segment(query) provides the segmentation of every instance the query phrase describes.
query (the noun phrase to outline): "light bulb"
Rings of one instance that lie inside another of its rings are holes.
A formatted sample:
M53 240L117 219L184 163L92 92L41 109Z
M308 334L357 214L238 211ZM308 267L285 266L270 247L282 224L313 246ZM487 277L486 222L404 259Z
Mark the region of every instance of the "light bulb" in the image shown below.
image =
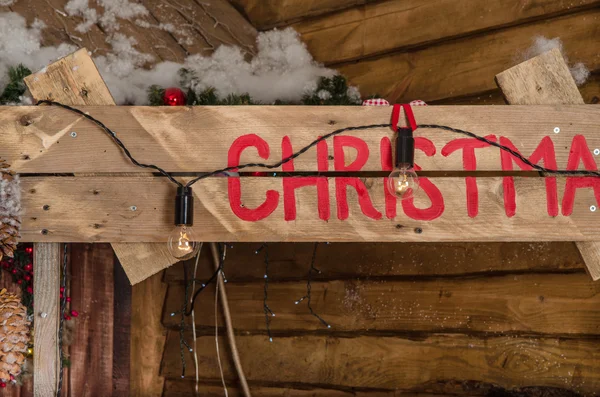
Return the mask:
M403 167L394 169L389 176L387 183L389 192L402 200L413 198L419 189L419 184L417 175L412 167Z
M168 248L171 255L178 260L186 260L195 256L199 248L199 244L196 240L196 237L193 230L190 226L182 225L177 225L169 235L168 244Z

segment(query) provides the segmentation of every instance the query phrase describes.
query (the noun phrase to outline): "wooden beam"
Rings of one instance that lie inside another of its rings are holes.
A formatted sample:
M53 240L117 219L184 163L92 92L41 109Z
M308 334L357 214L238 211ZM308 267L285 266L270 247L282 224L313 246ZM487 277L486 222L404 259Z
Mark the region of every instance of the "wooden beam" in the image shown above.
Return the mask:
M268 159L260 158L252 145L241 152L241 163L258 161L274 162L282 159L282 140L287 136L295 150L338 128L390 123L390 107L221 106L211 107L118 107L100 106L81 108L114 129L138 161L156 164L171 172L193 172L210 171L227 166L229 152L233 143L243 135L255 134L267 142L269 149ZM55 107L0 107L0 132L2 139L0 153L18 173L69 173L140 172L105 133L94 124L69 111ZM583 134L590 149L600 148L600 107L590 105L564 106L430 106L413 108L418 124L439 124L467 130L482 136L490 135L507 137L524 155L529 156L547 135L554 143L558 167L565 169L573 137ZM463 171L462 149L446 156L442 152L445 144L465 136L446 131L420 128L414 134L433 142L436 154L416 150L416 161L425 171ZM348 132L343 135L358 137L367 144L369 155L361 171L381 171L380 147L382 138L394 138L391 128L382 128ZM338 158L338 169L356 159L356 149L344 146L341 138L327 140L328 169L333 172ZM496 148L476 149L478 171L501 171L500 151ZM316 149L294 160L295 171L318 171ZM247 171L265 169L248 167ZM555 126L560 128L560 133L554 133Z
M35 243L34 248L34 265L35 319L34 324L35 352L33 361L34 397L43 397L55 395L61 366L58 339L60 311L59 302L60 272L62 260L62 254L61 243Z
M530 60L520 64L496 76L496 80L508 102L515 105L583 104L583 99L571 75L562 55L558 49L554 49ZM589 273L594 280L600 279L600 241L589 241L585 242L578 242L577 246L585 262Z
M300 33L310 52L317 61L327 64L334 64L372 57L376 55L430 46L462 36L487 34L494 29L516 26L542 19L546 21L554 17L596 7L600 4L599 0L587 0L579 2L575 5L558 0L531 0L526 7L514 7L514 0L501 0L487 4L483 19L480 4L467 0L432 2L388 0L370 3L360 7L352 7L339 12L301 21L291 26ZM396 33L383 27L393 27L401 30Z
M461 373L461 379L478 382L489 382L508 389L526 386L572 388L585 395L595 393L600 387L600 349L596 339L547 338L485 335L477 337L460 334L416 334L385 336L362 336L335 338L326 333L322 335L275 336L273 343L268 343L267 335L239 335L238 342L242 366L253 369L248 374L248 381L262 384L327 385L332 388L350 388L355 387L406 390L447 382ZM216 363L215 336L199 336L196 343L202 379L220 380L219 368ZM169 332L162 368L163 376L173 379L179 378L182 369L179 351L179 332ZM227 383L236 381L232 362L223 359L223 369ZM188 364L185 377L194 377L194 366ZM193 361L192 353L184 351L185 360ZM224 347L226 340L220 336L219 344ZM185 337L190 341L191 331Z
M29 76L24 80L36 100L49 99L73 106L78 105L116 105L108 89L87 50L83 48L47 66L44 70ZM114 243L113 248L132 284L140 281L176 262L168 253L164 245L144 244L132 247L132 245L122 246ZM85 133L81 129L77 134L77 126L73 125L69 131L64 131L68 138L73 131L78 136ZM55 139L54 143L58 146L60 138L53 133ZM85 170L74 170L75 173L85 173L91 177ZM140 270L140 263L144 264L144 268ZM89 170L90 174L97 171Z
M349 79L350 83L359 87L363 97L374 95L385 98L392 102L406 102L416 99L428 101L479 94L496 88L491 77L514 65L515 57L524 52L532 45L532 39L537 36L560 37L570 62L583 62L592 71L600 70L600 61L594 46L588 45L600 35L600 26L596 22L600 15L600 10L594 9L559 18L541 21L508 29L499 29L488 34L471 36L408 52L392 53L336 66L336 70Z
M312 283L312 308L339 332L357 333L370 332L416 332L449 333L490 332L528 333L552 335L600 335L600 318L597 314L600 303L600 285L592 282L584 272L574 274L532 274L491 277L439 278L374 281L364 280L335 280ZM280 334L319 331L323 326L301 305L294 305L293 301L306 294L306 280L291 282L269 284L269 306L277 315L271 323L271 330ZM259 309L263 301L264 282L238 283L228 280L227 289L231 310L238 334L264 333L266 319ZM170 284L162 316L164 326L177 330L180 325L180 318L169 315L180 310L185 294L184 284ZM196 324L208 333L215 323L214 308L209 304L196 306ZM192 326L191 317L186 317L186 326ZM214 284L205 292L214 294ZM218 316L219 326L224 327L223 319Z
M243 177L241 183L243 201L239 204L230 203L227 178L214 177L195 185L195 228L201 241L507 241L592 241L600 239L600 211L591 211L591 206L598 206L593 189L578 189L571 215L550 216L547 209L545 178L514 178L516 197L515 216L506 216L503 193L503 177L477 177L478 197L477 215L468 216L465 179L452 177L428 178L443 197L443 204L438 194L433 208L427 214L404 211L399 202L395 207L398 212L395 219L387 219L384 178L348 178L339 181L357 181L363 200L370 199L374 208L363 202L361 209L356 189L336 182L337 178L322 177L328 187L330 217L328 221L319 218L317 189L313 186L296 189L296 220L285 221L285 209L290 210L290 204L283 204L283 178ZM121 242L166 242L172 228L174 187L164 178L130 177L115 178L107 177L84 178L72 177L22 177L24 207L28 209L21 231L24 241ZM265 193L272 189L274 211L260 221L243 220L232 209L255 209L265 201ZM427 194L415 199L415 208L426 209L432 207ZM565 179L557 178L558 201L563 201ZM347 191L347 200L337 200L342 191ZM348 206L348 219L343 217L346 202ZM423 216L436 218L431 220L420 220ZM562 212L568 209L564 200ZM134 196L130 192L144 192Z
M160 367L166 339L166 331L161 323L161 317L166 291L166 286L162 281L162 273L154 275L132 287L131 340L131 362L130 397L158 397L162 396L164 385L164 379L160 374Z

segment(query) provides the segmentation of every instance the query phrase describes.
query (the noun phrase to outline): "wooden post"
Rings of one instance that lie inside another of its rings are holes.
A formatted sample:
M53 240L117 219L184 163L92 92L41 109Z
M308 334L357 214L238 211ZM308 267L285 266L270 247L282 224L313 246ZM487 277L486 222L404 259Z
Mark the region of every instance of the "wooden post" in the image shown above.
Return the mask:
M571 75L562 55L558 49L554 49L511 68L497 75L496 80L506 99L510 104L517 105L579 104L584 104L583 99ZM581 254L589 273L594 280L600 279L600 242L576 242L577 246Z
M34 396L39 397L52 396L56 394L60 367L60 355L58 343L59 319L60 313L59 302L60 270L62 258L60 243L34 243L34 279L35 305L34 312L35 318L34 325L35 345L33 378Z

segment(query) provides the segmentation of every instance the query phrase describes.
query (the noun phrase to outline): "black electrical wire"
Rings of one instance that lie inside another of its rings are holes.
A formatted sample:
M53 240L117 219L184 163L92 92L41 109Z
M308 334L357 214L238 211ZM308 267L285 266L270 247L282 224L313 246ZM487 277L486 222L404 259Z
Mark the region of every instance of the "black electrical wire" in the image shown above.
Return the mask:
M251 167L271 169L275 169L289 162L303 154L321 142L326 140L333 136L349 131L364 130L391 127L390 123L378 124L347 127L335 130L316 139L296 152L278 162L270 164L262 163L248 163L227 167L203 174L189 181L185 186L190 187L200 180L226 172L231 171L237 171ZM483 137L471 132L447 126L432 124L417 125L417 128L438 129L452 132L464 135L473 138L497 148L508 153L515 158L538 171L551 174L564 175L578 175L600 177L600 172L591 170L554 170L535 164L518 152L509 147ZM91 121L104 130L123 151L132 163L138 167L154 169L162 174L178 186L183 187L184 185L173 178L168 172L156 165L152 164L146 164L138 162L119 138L117 138L116 133L109 128L102 122L78 109L58 102L47 100L37 101L37 105L45 104L57 106L71 111L80 115Z

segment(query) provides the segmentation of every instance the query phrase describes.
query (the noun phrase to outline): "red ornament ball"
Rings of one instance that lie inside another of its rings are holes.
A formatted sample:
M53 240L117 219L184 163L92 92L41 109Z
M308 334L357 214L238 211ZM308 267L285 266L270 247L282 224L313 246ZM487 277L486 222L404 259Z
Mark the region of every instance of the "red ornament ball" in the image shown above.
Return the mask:
M29 293L33 293L33 288L30 286L29 285L26 289L27 292Z
M30 263L24 266L24 270L29 272L30 271L33 269L33 265Z
M71 302L71 297L66 297L66 302Z
M25 281L29 281L31 280L31 276L27 275L25 275L24 278Z
M19 280L18 279L17 284L21 285L23 282L23 280Z
M31 247L26 247L25 250L25 252L29 254L33 253L33 248Z
M71 320L71 317L69 315L65 314L64 317L64 319L68 321L69 320Z
M17 274L18 273L17 269L13 269L11 272L13 273L11 274Z
M2 382L0 382L0 388L5 388L7 386L6 383Z
M164 105L169 106L183 106L186 104L185 95L181 89L174 87L166 89L163 95L163 101Z
M76 317L78 317L79 313L75 310L72 310L71 312L71 316Z

